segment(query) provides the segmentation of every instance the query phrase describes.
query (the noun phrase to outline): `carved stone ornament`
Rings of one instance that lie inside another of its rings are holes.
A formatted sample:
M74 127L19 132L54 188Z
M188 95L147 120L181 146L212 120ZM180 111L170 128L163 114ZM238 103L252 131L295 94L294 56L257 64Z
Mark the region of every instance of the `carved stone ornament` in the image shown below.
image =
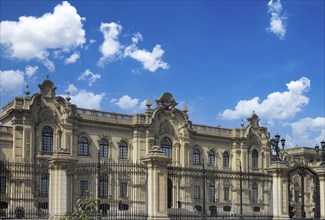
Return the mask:
M166 110L173 110L178 103L175 101L171 93L166 92L166 93L163 94L159 99L155 100L157 104L157 106L165 109Z
M55 96L55 92L57 88L51 80L47 79L45 79L42 84L40 84L38 85L40 89L40 94L41 94L45 97L53 97Z
M249 121L249 125L253 127L260 127L259 123L260 119L259 118L255 113L255 111L252 116L251 117L251 118L246 119Z

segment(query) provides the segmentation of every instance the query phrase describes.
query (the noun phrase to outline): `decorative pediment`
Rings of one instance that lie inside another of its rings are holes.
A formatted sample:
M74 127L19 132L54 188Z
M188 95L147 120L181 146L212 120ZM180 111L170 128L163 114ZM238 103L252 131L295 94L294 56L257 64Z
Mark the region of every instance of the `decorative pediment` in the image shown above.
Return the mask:
M174 109L177 104L178 104L173 97L171 93L166 92L166 93L163 94L159 99L155 100L157 104L158 107L161 107L167 109L165 110L170 110Z
M259 123L260 119L259 118L255 113L254 111L253 114L251 117L251 118L246 119L249 121L249 126L256 127L260 127Z
M43 83L38 85L40 89L40 94L45 97L53 97L55 96L55 92L57 88L51 80L47 79L43 81Z

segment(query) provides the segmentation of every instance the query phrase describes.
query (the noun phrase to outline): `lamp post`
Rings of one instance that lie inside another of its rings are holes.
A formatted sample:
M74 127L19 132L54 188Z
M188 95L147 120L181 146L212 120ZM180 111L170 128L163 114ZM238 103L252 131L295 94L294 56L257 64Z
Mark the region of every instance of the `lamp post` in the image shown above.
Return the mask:
M98 204L96 205L98 205L97 209L98 209L97 215L98 219L101 219L100 209L101 207L100 201L101 195L101 186L100 188L101 180L101 173L100 175L101 170L100 157L100 150L98 150L98 161L97 168L98 184L98 195L97 193L98 197L97 195L98 201L97 199Z
M284 150L285 142L286 141L283 137L280 141L280 137L281 137L278 133L274 136L275 137L271 139L271 146L273 150L274 150L276 154L275 157L275 161L281 161L280 156L280 154L281 150ZM282 148L282 149L279 146L279 142L281 142Z
M243 197L242 193L243 193L242 185L242 181L243 177L242 179L243 173L242 174L241 160L240 163L240 219L243 219L243 203L242 198L243 200L242 196Z
M317 153L317 155L320 150L321 150L322 160L321 164L319 165L325 165L325 142L324 140L320 142L321 144L321 149L320 148L316 143L315 150Z

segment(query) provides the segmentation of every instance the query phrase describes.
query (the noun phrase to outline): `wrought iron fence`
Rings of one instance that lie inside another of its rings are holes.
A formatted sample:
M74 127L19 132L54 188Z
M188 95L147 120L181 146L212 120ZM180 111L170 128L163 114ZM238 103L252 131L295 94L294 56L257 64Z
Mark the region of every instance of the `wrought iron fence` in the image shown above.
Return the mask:
M25 218L30 219L39 218L48 218L48 194L49 180L48 163L34 163L4 162L0 161L0 218L3 219L9 218L20 219Z
M269 193L271 185L272 177L264 173L258 172L250 173L236 172L225 170L218 170L211 168L206 169L201 167L195 168L189 168L168 166L168 212L170 220L187 219L185 220L204 219L216 220L219 219L259 219L264 220L272 219L270 208L270 197ZM260 187L260 189L252 189L253 183ZM239 201L239 196L242 196L244 202ZM263 193L258 194L258 190ZM240 184L244 186L243 188Z
M70 214L75 213L78 207L78 202L82 201L88 198L92 198L96 205L94 214L96 219L147 219L147 166L143 164L120 162L104 162L100 163L79 163L68 167L68 175L71 179L70 183L71 191L71 205L69 208Z

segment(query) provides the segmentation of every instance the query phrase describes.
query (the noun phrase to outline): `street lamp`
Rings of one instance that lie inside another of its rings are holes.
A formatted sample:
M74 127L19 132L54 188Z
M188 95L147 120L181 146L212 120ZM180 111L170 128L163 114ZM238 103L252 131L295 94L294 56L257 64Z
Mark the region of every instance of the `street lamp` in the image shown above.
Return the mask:
M101 215L100 211L101 206L100 202L101 204L101 185L100 187L101 181L101 171L100 156L101 156L100 153L100 148L98 151L98 157L97 170L98 186L97 184L98 189L96 190L98 190L97 195L97 203L98 201L97 208L97 216L99 220L101 219Z
M315 150L317 153L317 155L320 150L321 150L322 160L321 165L325 165L325 142L324 140L320 142L321 144L321 149L320 148L316 143Z
M271 139L271 146L272 148L275 152L276 153L275 158L276 161L281 161L280 156L280 151L283 150L284 150L285 142L286 141L283 137L280 141L280 137L281 137L278 133L274 136L275 137ZM281 141L282 149L280 149L279 145L279 141L280 143Z

